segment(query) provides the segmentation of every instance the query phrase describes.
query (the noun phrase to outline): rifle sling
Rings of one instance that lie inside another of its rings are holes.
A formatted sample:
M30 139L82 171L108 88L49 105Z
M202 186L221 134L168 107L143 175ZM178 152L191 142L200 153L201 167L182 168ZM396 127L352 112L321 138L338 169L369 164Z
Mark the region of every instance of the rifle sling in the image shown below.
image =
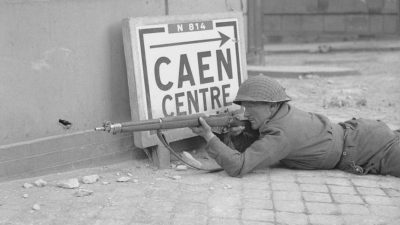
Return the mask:
M177 153L174 150L169 144L167 140L166 139L165 135L163 134L161 130L157 130L157 136L162 144L170 151L170 153L180 160L180 161L189 166L195 169L207 171L211 173L212 172L218 172L223 170L222 168L208 169L203 168L199 167L198 167L187 162Z

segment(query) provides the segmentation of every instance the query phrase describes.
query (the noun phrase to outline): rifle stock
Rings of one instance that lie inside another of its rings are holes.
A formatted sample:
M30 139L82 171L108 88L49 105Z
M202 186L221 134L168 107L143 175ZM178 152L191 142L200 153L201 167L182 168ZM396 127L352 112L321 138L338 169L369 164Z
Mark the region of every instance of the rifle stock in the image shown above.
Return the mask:
M200 113L201 114L186 115L182 116L168 117L163 118L146 120L138 121L133 121L118 123L112 123L108 121L104 122L103 126L95 128L95 131L105 131L114 134L128 132L148 131L153 130L159 130L174 129L188 127L193 127L200 126L199 119L201 117L212 127L227 127L225 128L240 126L246 126L249 122L246 120L241 120L231 115L227 114L219 114L210 116Z

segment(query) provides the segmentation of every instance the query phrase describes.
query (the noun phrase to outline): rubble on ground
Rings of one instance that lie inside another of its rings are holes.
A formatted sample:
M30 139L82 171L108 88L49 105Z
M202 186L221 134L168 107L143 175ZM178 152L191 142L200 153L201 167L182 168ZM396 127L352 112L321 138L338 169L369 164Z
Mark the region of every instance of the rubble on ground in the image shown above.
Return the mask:
M78 197L82 197L92 195L94 192L92 190L84 189L81 188L77 190L74 194L74 196Z
M96 174L92 175L90 175L82 177L81 181L83 182L81 183L88 184L92 184L97 182L100 178L100 176Z
M33 187L33 185L29 183L24 183L23 186L24 188L28 189Z
M41 207L39 203L38 205L37 203L33 205L32 208L33 210L38 211L42 208Z
M132 179L130 177L122 176L123 177L119 177L117 180L117 182L126 182Z
M63 188L67 189L71 189L78 188L80 185L79 180L76 178L71 178L73 179L61 180L57 182L57 186Z
M323 108L335 108L352 107L354 106L359 107L363 107L367 106L367 99L364 97L354 97L350 96L342 97L333 96L335 97L331 97L329 100L325 99L323 101Z
M177 165L175 168L175 170L180 171L184 171L188 169L189 168L185 165Z
M34 184L36 187L43 187L47 185L47 182L46 181L42 179L39 179L35 181Z

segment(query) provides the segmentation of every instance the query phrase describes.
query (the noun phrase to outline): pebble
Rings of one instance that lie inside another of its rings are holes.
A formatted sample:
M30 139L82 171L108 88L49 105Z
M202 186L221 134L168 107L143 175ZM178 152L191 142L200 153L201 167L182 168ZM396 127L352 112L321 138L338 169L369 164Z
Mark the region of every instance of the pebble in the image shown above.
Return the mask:
M32 207L33 210L37 211L41 209L40 205L38 204L34 204Z
M128 176L132 177L133 175L131 173L127 173Z
M139 182L138 179L133 179L132 182L134 183L138 183Z
M224 189L232 189L232 186L228 184L227 183L224 187Z
M42 179L38 179L40 180L36 180L34 183L35 186L39 187L43 187L47 185L47 182Z
M94 175L90 175L82 177L82 183L87 184L91 184L96 183L99 179L100 178L99 175L95 174Z
M24 188L28 189L33 187L33 185L29 183L24 183L23 186Z
M189 168L185 165L180 165L176 166L175 170L180 171L184 171L188 169Z
M82 197L92 195L94 192L92 190L84 189L80 189L74 193L74 196L78 197Z
M57 183L57 186L63 188L67 189L71 189L78 188L80 185L79 180L76 178L71 178L73 179L62 180Z
M111 183L107 181L103 181L102 183L103 185L107 185Z
M171 177L173 180L177 180L182 179L182 177L178 175L175 175Z
M117 182L126 182L130 180L132 178L128 177L126 177L122 176L124 177L119 177L117 180Z
M28 198L30 196L27 194L23 194L23 198Z

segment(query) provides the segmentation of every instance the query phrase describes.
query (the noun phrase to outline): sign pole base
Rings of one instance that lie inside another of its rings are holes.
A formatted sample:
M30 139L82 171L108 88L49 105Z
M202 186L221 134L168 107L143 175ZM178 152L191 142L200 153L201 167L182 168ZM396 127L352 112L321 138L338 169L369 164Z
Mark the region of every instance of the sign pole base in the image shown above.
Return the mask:
M166 169L170 168L170 153L167 148L160 143L160 144L156 146L152 149L151 154L153 165L157 167L159 169Z

